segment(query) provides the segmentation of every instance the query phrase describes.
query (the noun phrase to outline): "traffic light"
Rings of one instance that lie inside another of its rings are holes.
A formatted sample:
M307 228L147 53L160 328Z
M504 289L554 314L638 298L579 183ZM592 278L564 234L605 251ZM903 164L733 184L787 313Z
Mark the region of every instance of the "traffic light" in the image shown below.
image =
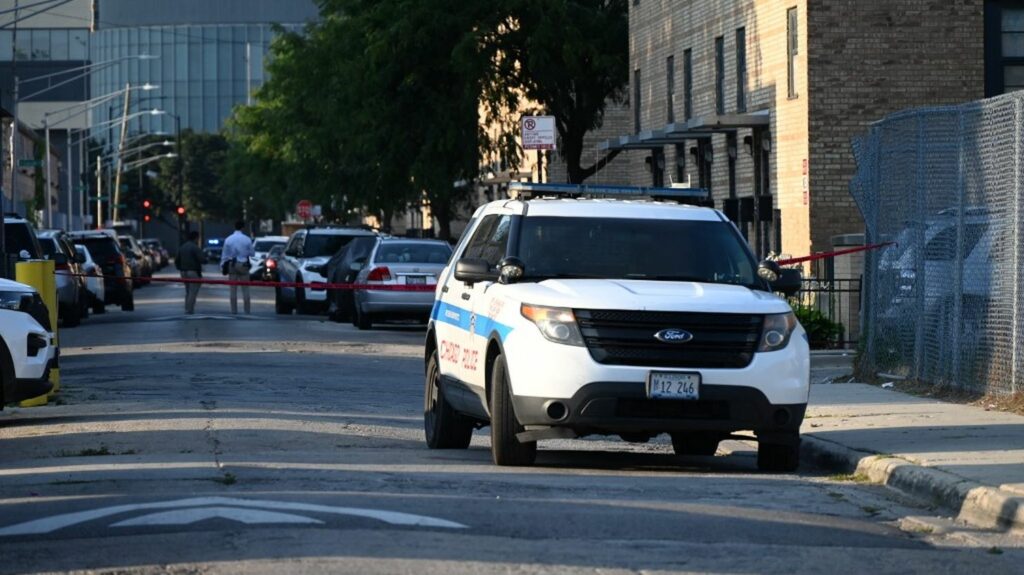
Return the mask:
M143 221L149 223L152 219L152 212L153 202L147 198L142 201L142 217Z
M144 200L143 201L143 208L147 210L148 210L152 207L152 203L150 200L146 199Z
M179 217L184 217L186 212L186 208L183 206L179 206L176 208L176 212Z
M150 214L146 213L148 214L144 214L143 219L146 223L150 222L152 218Z

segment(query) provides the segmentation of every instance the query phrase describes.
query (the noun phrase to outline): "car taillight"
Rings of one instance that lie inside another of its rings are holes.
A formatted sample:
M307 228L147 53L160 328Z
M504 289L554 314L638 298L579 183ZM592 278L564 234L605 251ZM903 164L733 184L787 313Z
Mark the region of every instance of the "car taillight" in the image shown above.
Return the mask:
M58 271L66 271L70 270L70 267L68 263L55 263L55 270Z
M370 271L367 277L367 281L387 281L391 280L391 274L389 268L385 266L375 268Z
M123 255L113 255L108 258L108 264L123 265L125 260Z
M272 259L268 259L266 262L266 267L269 269L275 269L277 265L276 260Z

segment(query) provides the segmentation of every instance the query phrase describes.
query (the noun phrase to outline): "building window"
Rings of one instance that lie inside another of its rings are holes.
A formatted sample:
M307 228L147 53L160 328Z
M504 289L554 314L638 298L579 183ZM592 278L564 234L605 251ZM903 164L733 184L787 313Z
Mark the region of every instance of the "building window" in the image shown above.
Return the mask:
M634 127L635 133L639 133L641 129L641 70L637 68L634 72L633 85L633 95Z
M674 56L669 56L666 61L666 82L667 118L667 123L673 123L675 120L674 112L675 102L675 81Z
M737 82L736 93L736 111L741 113L746 111L746 89L747 77L746 54L746 43L745 28L742 27L736 30L736 78Z
M1001 93L1005 93L1024 89L1024 9L1018 8L1003 8L1001 12L1000 25L1000 48L1002 80L1002 89Z
M725 114L725 106L724 83L725 79L724 60L724 37L717 37L715 40L715 79L716 101L716 113L720 115Z
M692 116L692 49L685 49L683 57L684 107L684 119L689 120Z
M788 98L794 98L798 97L796 82L798 47L798 18L797 7L787 9L787 57L788 71Z

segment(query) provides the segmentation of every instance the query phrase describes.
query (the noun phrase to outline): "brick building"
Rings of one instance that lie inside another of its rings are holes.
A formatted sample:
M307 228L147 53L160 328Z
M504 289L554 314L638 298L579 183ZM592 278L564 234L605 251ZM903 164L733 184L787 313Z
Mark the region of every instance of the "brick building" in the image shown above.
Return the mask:
M619 177L617 183L666 185L685 181L710 189L716 204L738 219L765 221L740 225L756 249L798 255L832 248L833 235L862 231L861 218L847 189L855 167L849 141L872 122L903 108L968 101L1024 84L1024 62L1016 63L1017 29L1024 31L1024 2L1012 0L672 0L630 0L630 107L626 125L615 115L593 139L598 149L623 148L607 174Z

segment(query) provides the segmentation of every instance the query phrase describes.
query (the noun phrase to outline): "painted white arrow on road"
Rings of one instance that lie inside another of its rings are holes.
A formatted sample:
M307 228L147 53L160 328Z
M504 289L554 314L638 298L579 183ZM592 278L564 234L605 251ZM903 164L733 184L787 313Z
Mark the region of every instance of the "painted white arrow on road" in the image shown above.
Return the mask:
M164 509L180 510L186 508L197 508L213 506L286 511L299 511L337 515L346 515L379 520L392 525L462 529L468 526L459 523L432 517L392 511L374 509L330 506L304 503L243 499L220 497L201 497L170 501L112 506L98 509L56 515L0 528L0 536L7 536L45 534L67 527L116 515L136 511Z
M115 523L111 527L165 526L172 525L185 525L215 518L220 518L232 520L247 524L323 524L323 521L298 515L253 509L244 509L229 507L202 507L198 508L182 509L150 514Z

